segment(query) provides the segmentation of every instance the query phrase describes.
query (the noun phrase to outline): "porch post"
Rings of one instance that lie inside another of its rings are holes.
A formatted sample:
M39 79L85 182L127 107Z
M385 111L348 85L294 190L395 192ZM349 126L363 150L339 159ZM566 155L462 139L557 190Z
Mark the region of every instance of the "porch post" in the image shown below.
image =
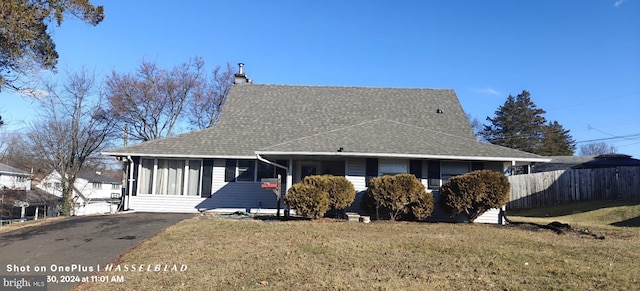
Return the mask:
M130 156L127 156L128 164L129 164L128 173L127 184L125 193L123 201L124 205L123 206L123 211L128 211L129 209L130 201L129 201L132 194L133 185L133 181L134 163Z
M293 160L291 157L288 162L288 167L287 171L286 184L285 195L288 190L290 187L291 189L293 178L292 180L293 166Z

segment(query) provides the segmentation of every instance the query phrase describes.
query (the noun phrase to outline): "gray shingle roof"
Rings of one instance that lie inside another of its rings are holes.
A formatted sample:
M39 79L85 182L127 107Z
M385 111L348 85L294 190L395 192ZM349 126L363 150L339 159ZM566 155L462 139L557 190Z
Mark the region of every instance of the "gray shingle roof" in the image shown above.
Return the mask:
M336 151L339 146L345 147L345 151L356 151L366 153L412 154L536 158L540 156L477 142L464 112L453 90L447 89L418 89L310 86L258 85L233 85L225 105L219 124L212 128L113 150L105 154L120 155L197 156L207 157L224 156L254 156L255 151Z
M25 175L30 175L29 173L20 169L4 164L0 163L0 173L7 173Z
M260 149L261 153L292 152L318 152L327 153L336 152L341 148L344 155L369 153L402 155L409 156L424 156L475 157L480 158L509 156L519 158L539 158L539 156L504 147L497 146L479 142L474 139L463 137L383 119L378 119L359 124L286 142Z
M113 184L120 185L122 182L119 180L115 179L95 173L87 172L77 173L77 178L81 178L91 183Z

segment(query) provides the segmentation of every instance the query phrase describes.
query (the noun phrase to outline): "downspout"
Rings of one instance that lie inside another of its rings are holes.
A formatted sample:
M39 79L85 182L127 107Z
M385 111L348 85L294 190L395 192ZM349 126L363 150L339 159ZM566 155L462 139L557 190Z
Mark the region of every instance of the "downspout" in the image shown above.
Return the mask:
M256 157L258 160L273 166L283 169L287 172L287 176L291 175L289 174L289 168L284 166L268 160L264 158L257 153L256 152ZM278 203L277 208L278 206L277 215L279 218L280 214L280 202L284 195L283 193L280 193L280 197L278 197ZM285 194L288 189L289 185L288 178L286 183L285 190ZM289 217L288 216L288 212L289 211L285 210L285 216ZM282 185L278 185L279 188Z
M277 167L286 170L288 173L288 167L286 167L282 165L276 163L268 160L262 157L258 154L256 154L257 159L263 162Z

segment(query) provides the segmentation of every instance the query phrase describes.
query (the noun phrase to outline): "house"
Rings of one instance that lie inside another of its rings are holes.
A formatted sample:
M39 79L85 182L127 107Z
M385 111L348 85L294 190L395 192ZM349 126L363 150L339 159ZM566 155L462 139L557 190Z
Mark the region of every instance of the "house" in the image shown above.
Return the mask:
M593 159L572 167L574 169L587 169L604 168L627 167L640 167L640 160L632 158L630 155L620 154L610 153L612 154L605 154L597 156Z
M46 216L57 216L57 212L59 203L58 199L38 189L32 189L31 186L33 175L25 171L0 163L0 224L12 222L16 219L22 221L27 218L32 219L36 219Z
M253 212L276 208L276 198L270 189L260 189L261 178L282 177L283 189L287 189L307 175L328 174L344 176L353 183L357 191L363 191L372 177L406 172L416 175L428 189L436 194L441 184L451 177L478 169L490 169L501 171L507 166L549 161L537 155L476 141L470 125L454 91L449 89L416 89L316 86L263 85L252 83L242 71L242 65L227 98L221 119L215 127L107 151L102 154L113 156L126 163L127 179L124 209L134 209L138 211L183 212L248 210ZM488 220L497 221L497 209ZM350 211L359 211L357 200Z
M552 171L561 170L566 170L570 169L575 166L594 160L596 158L593 156L546 156L551 160L547 163L534 163L530 168L530 173L535 173Z
M74 215L83 215L112 213L116 211L120 203L122 183L121 181L103 175L99 172L93 173L78 173L73 188L72 200L74 203ZM61 180L61 176L57 171L53 171L42 180L36 187L45 191L58 197L62 197Z
M61 202L59 198L44 191L36 188L36 189L25 190L5 189L0 189L0 219L2 224L17 221L23 221L29 219L35 220L46 217L55 217L59 215Z
M27 172L10 166L5 164L0 163L0 189L8 189L31 190L31 179L33 175Z

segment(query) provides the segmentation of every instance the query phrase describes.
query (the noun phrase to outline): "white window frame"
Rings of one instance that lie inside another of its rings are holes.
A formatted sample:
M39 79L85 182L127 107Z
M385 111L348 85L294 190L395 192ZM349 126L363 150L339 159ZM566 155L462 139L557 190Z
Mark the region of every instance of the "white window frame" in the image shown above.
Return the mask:
M141 158L140 161L144 159L153 160L151 188L151 193L140 193L140 185L136 186L136 191L137 195L171 196L186 196L197 197L201 196L202 191L202 187L203 163L203 159L171 159L165 158L161 159L155 158ZM183 178L183 182L181 195L170 195L158 194L156 193L158 189L156 184L158 175L158 160L176 160L184 162L182 178ZM200 166L198 170L199 174L198 180L197 193L192 195L188 195L189 191L189 175L190 165L189 165L191 161L199 161ZM141 181L140 176L142 172L142 162L139 162L137 166L138 168L138 181Z
M100 182L92 182L92 186L94 190L102 190L102 183Z

